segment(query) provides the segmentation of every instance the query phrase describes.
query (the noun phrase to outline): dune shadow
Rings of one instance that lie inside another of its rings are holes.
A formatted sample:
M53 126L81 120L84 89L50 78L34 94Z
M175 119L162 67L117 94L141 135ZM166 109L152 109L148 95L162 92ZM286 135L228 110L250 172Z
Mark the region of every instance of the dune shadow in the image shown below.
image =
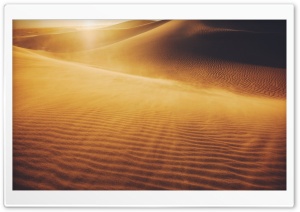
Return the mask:
M280 68L286 68L286 25L285 21L217 21L201 21L206 25L212 27L224 29L224 30L208 33L197 33L192 35L185 40L185 42L178 42L175 35L171 48L179 50L182 53L195 57L205 57L225 60L242 63L257 65Z

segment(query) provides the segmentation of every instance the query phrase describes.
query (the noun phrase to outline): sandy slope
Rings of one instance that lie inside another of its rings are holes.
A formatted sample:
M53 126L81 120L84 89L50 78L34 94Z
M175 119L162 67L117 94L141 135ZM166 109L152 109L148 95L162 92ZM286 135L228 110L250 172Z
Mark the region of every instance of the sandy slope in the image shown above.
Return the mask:
M224 70L219 79L217 71L205 79L212 83L220 83L220 87L195 87L181 81L153 78L109 71L80 64L48 58L22 48L14 47L13 66L13 177L14 189L191 189L286 189L286 133L285 98L262 98L261 95L249 96L232 93L222 88L231 83L234 88L236 81L229 81L233 72L229 67L222 68L217 60L214 67L218 70ZM172 64L168 58L164 58L167 63L163 64L157 59L165 54L154 56L149 50L146 56L141 47L141 56L137 67L143 67L139 62L146 62L145 56L149 57L153 63L157 61L158 66L150 66L149 71L161 66L161 70ZM266 75L262 74L265 83L272 87L277 81L273 78L279 70L272 68ZM253 83L253 89L262 89L261 93L270 93L274 96L274 90L269 90L261 84L258 88L247 70L243 75ZM125 64L129 65L131 57L128 52L122 62L127 72L134 73ZM193 60L182 60L184 67L191 62L190 69L196 64ZM134 44L129 40L119 45L119 49ZM156 36L150 34L151 42L147 46L155 46ZM180 66L175 69L175 75L179 75ZM110 46L115 55L117 47ZM248 66L241 66L241 71L246 70ZM208 63L197 69L208 67ZM256 67L260 71L269 70ZM277 90L283 89L281 83ZM194 73L186 68L185 72ZM239 82L248 84L248 80ZM172 75L167 69L168 77ZM236 72L237 66L232 66ZM224 75L227 70L229 75Z

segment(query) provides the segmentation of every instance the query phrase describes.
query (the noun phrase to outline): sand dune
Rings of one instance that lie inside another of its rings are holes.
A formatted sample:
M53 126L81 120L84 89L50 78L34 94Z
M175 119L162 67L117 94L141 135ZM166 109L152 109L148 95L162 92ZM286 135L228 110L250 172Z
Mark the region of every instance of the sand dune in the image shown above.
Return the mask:
M102 29L81 30L66 32L41 30L32 34L25 30L14 33L13 66L13 190L22 190L152 190L286 190L286 75L284 42L286 37L279 28L283 26L281 21L279 26L266 21L259 25L257 21L241 22L223 21L130 21Z
M13 29L13 36L14 38L23 37L31 37L46 34L56 34L69 32L76 31L76 29L74 28L59 27L55 27L53 28L20 28L22 29L16 28L18 29Z
M149 78L114 72L44 57L31 51L14 47L14 88L13 157L14 189L89 189L93 190L112 189L232 189L285 189L286 164L285 159L285 100L242 96L218 89L199 89L177 81Z
M97 48L112 44L144 32L157 27L165 23L167 21L158 21L152 23L127 29L88 29L84 29L70 32L62 33L48 34L44 34L32 37L14 37L14 45L17 46L32 49L48 51L53 52L68 52L79 51Z
M46 52L49 56L82 63L115 71L156 78L160 78L171 79L181 81L198 86L207 86L220 88L243 94L264 96L281 98L285 98L286 93L285 86L286 81L285 62L285 37L279 33L273 32L270 28L270 32L254 31L237 30L237 27L229 29L207 26L206 22L194 21L170 21L160 26L141 34L107 46L86 51L72 52L59 54Z

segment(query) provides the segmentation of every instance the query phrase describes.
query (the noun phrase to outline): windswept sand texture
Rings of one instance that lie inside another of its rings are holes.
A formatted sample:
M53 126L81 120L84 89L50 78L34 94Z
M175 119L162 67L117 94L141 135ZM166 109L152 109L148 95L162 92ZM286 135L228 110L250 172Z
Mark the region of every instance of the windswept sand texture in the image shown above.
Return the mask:
M33 33L32 29L15 29L13 53L13 189L18 190L30 189L47 190L201 190L286 190L286 98L285 21L140 21L126 22L102 28L88 29L55 28L49 29L41 28Z

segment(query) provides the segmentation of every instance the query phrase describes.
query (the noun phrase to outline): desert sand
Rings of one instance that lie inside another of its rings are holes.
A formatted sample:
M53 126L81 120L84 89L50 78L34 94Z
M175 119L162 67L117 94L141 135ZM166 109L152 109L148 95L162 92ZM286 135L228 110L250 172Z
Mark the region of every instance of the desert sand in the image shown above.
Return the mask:
M16 30L14 34L13 61L13 189L18 190L213 190L286 190L286 90L285 35L275 29L248 22L232 23L201 21L173 21L131 21L99 29L78 30L66 28L31 30Z

